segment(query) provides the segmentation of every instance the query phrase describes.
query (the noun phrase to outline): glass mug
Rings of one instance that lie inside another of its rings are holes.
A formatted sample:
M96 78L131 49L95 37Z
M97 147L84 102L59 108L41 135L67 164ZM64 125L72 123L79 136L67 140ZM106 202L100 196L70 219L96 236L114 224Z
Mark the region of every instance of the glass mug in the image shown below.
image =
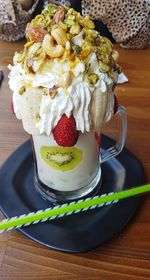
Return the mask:
M42 196L44 198L55 203L62 203L81 198L89 194L94 195L100 187L101 177L101 164L119 154L123 148L126 136L126 128L127 126L125 109L122 105L118 109L117 114L121 120L121 128L119 132L119 138L114 146L100 153L99 140L100 134L99 136L92 132L80 133L76 145L72 147L59 147L53 138L53 135L49 136L44 135L36 136L32 136L33 149L35 162L35 186L37 190Z

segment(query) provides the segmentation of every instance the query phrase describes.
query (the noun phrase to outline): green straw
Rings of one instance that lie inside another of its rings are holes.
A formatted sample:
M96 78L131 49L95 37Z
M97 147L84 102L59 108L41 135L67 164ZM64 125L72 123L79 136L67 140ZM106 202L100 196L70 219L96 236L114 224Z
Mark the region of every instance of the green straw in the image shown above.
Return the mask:
M83 200L74 201L70 203L56 206L52 208L48 208L48 209L30 213L26 215L22 215L18 217L14 217L9 219L6 219L0 222L0 232L2 232L6 230L11 230L11 229L38 223L62 217L66 215L69 215L96 208L97 207L110 205L111 203L115 203L122 199L128 198L134 196L144 193L149 192L150 190L150 184L142 186L138 187L137 187L119 192L114 193L104 194L100 196L96 196L92 198L82 199Z

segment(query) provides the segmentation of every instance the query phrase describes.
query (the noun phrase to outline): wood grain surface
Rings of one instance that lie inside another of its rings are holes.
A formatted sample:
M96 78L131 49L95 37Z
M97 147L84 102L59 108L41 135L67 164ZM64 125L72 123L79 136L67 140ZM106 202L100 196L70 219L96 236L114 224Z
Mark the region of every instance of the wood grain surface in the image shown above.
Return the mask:
M28 279L35 280L39 279L44 280L54 279L79 280L83 279L90 280L90 279L101 280L146 280L150 279L150 197L147 195L136 215L124 230L117 237L100 247L87 253L77 254L69 254L48 249L30 240L15 230L7 233L0 234L0 280L24 280ZM145 170L146 181L150 182L150 49L140 50L126 50L116 46L120 53L120 63L129 79L128 83L118 86L116 93L120 104L122 104L126 107L128 120L128 130L126 143L126 147L136 155L141 161ZM21 144L30 137L23 130L21 124L10 111L11 93L8 87L8 72L7 65L12 62L12 58L14 51L21 49L24 42L10 43L0 41L0 70L4 70L4 79L0 91L0 165L4 162L7 157ZM105 130L110 136L114 136L115 125L109 125ZM3 218L2 213L0 218Z

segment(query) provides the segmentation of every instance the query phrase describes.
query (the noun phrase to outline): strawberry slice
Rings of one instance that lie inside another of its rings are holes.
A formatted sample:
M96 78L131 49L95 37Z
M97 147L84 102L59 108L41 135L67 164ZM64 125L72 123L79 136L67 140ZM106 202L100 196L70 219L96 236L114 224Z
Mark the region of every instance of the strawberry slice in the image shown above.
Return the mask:
M54 127L53 132L52 130L53 136L56 142L59 146L68 147L74 146L75 145L77 141L79 136L79 132L76 129L76 125L74 117L72 116L68 118L64 113L61 118L58 122L55 128Z
M119 105L118 102L116 95L114 95L114 114L116 114L118 110Z

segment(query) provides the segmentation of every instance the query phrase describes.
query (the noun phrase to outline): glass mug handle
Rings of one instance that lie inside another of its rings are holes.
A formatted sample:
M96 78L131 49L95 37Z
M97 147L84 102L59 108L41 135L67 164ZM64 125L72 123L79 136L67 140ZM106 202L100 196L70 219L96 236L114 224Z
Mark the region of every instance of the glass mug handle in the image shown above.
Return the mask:
M118 114L121 119L121 129L119 135L119 137L115 145L111 147L106 150L102 151L100 154L101 158L100 162L102 163L109 160L109 159L113 158L119 154L122 150L124 146L126 137L127 126L126 113L125 108L123 106L119 106L118 110L116 114Z

